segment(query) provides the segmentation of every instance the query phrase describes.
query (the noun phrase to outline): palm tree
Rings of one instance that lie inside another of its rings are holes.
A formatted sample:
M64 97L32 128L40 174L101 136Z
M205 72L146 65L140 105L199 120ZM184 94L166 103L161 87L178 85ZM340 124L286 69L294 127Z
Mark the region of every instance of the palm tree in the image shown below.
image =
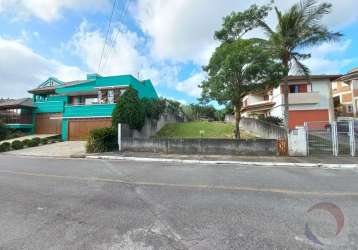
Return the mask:
M321 23L323 17L331 12L332 5L328 3L319 3L315 0L303 0L298 3L293 5L288 11L283 13L276 7L274 8L278 23L275 29L273 29L265 22L261 18L258 25L264 29L268 37L269 43L273 52L278 56L286 70L286 74L284 80L284 120L286 129L288 134L289 105L288 100L288 81L287 77L290 71L295 71L297 73L306 75L308 80L309 80L310 69L300 61L308 58L312 55L305 53L301 53L304 49L319 45L326 42L338 41L342 34L338 32L330 32L327 27Z

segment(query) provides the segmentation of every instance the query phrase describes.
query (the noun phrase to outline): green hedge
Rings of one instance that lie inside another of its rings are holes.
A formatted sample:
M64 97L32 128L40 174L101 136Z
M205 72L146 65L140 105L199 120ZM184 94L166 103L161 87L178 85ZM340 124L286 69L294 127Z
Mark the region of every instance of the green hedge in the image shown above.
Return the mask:
M0 145L0 152L4 152L12 150L11 149L11 144L9 142L5 142L1 144Z
M24 143L18 140L16 140L11 143L11 148L15 150L23 149L24 147Z
M27 144L28 147L35 147L40 145L38 144L40 144L38 139L36 138L34 138L30 140L29 141Z
M117 133L115 129L110 127L111 128L98 128L91 131L86 146L86 150L89 154L90 153L109 152L118 149L117 138Z
M5 140L7 138L10 131L9 130L1 120L0 121L0 140Z
M40 141L40 143L44 145L48 144L49 141L48 138L42 138Z

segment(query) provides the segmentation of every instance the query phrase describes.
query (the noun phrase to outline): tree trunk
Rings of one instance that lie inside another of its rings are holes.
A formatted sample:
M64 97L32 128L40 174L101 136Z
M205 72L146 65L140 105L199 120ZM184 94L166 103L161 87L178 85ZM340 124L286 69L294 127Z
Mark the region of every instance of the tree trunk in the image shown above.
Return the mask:
M235 107L235 137L236 139L240 139L240 127L241 111L241 106L240 104L236 104Z
M289 87L288 83L289 69L289 52L287 52L282 61L283 64L286 70L284 80L284 120L284 124L287 138L288 138L289 130Z
M284 124L287 136L289 133L289 89L288 80L286 76L284 79L284 113Z

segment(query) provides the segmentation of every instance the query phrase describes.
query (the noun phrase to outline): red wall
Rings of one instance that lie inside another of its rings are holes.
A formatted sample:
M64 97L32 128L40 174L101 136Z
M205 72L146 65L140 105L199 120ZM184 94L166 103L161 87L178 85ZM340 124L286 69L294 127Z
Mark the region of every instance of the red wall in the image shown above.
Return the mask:
M293 129L297 126L303 126L306 121L308 122L313 121L329 121L329 114L327 109L323 110L305 110L289 111L289 129Z

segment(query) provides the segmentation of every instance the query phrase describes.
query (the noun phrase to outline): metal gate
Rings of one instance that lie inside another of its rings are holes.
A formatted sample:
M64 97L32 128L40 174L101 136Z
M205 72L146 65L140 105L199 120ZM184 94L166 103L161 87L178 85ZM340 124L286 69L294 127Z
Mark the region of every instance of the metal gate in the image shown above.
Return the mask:
M331 123L322 121L323 122L306 122L305 127L307 138L308 151L308 155L322 155L345 156L358 156L358 120L343 120Z

